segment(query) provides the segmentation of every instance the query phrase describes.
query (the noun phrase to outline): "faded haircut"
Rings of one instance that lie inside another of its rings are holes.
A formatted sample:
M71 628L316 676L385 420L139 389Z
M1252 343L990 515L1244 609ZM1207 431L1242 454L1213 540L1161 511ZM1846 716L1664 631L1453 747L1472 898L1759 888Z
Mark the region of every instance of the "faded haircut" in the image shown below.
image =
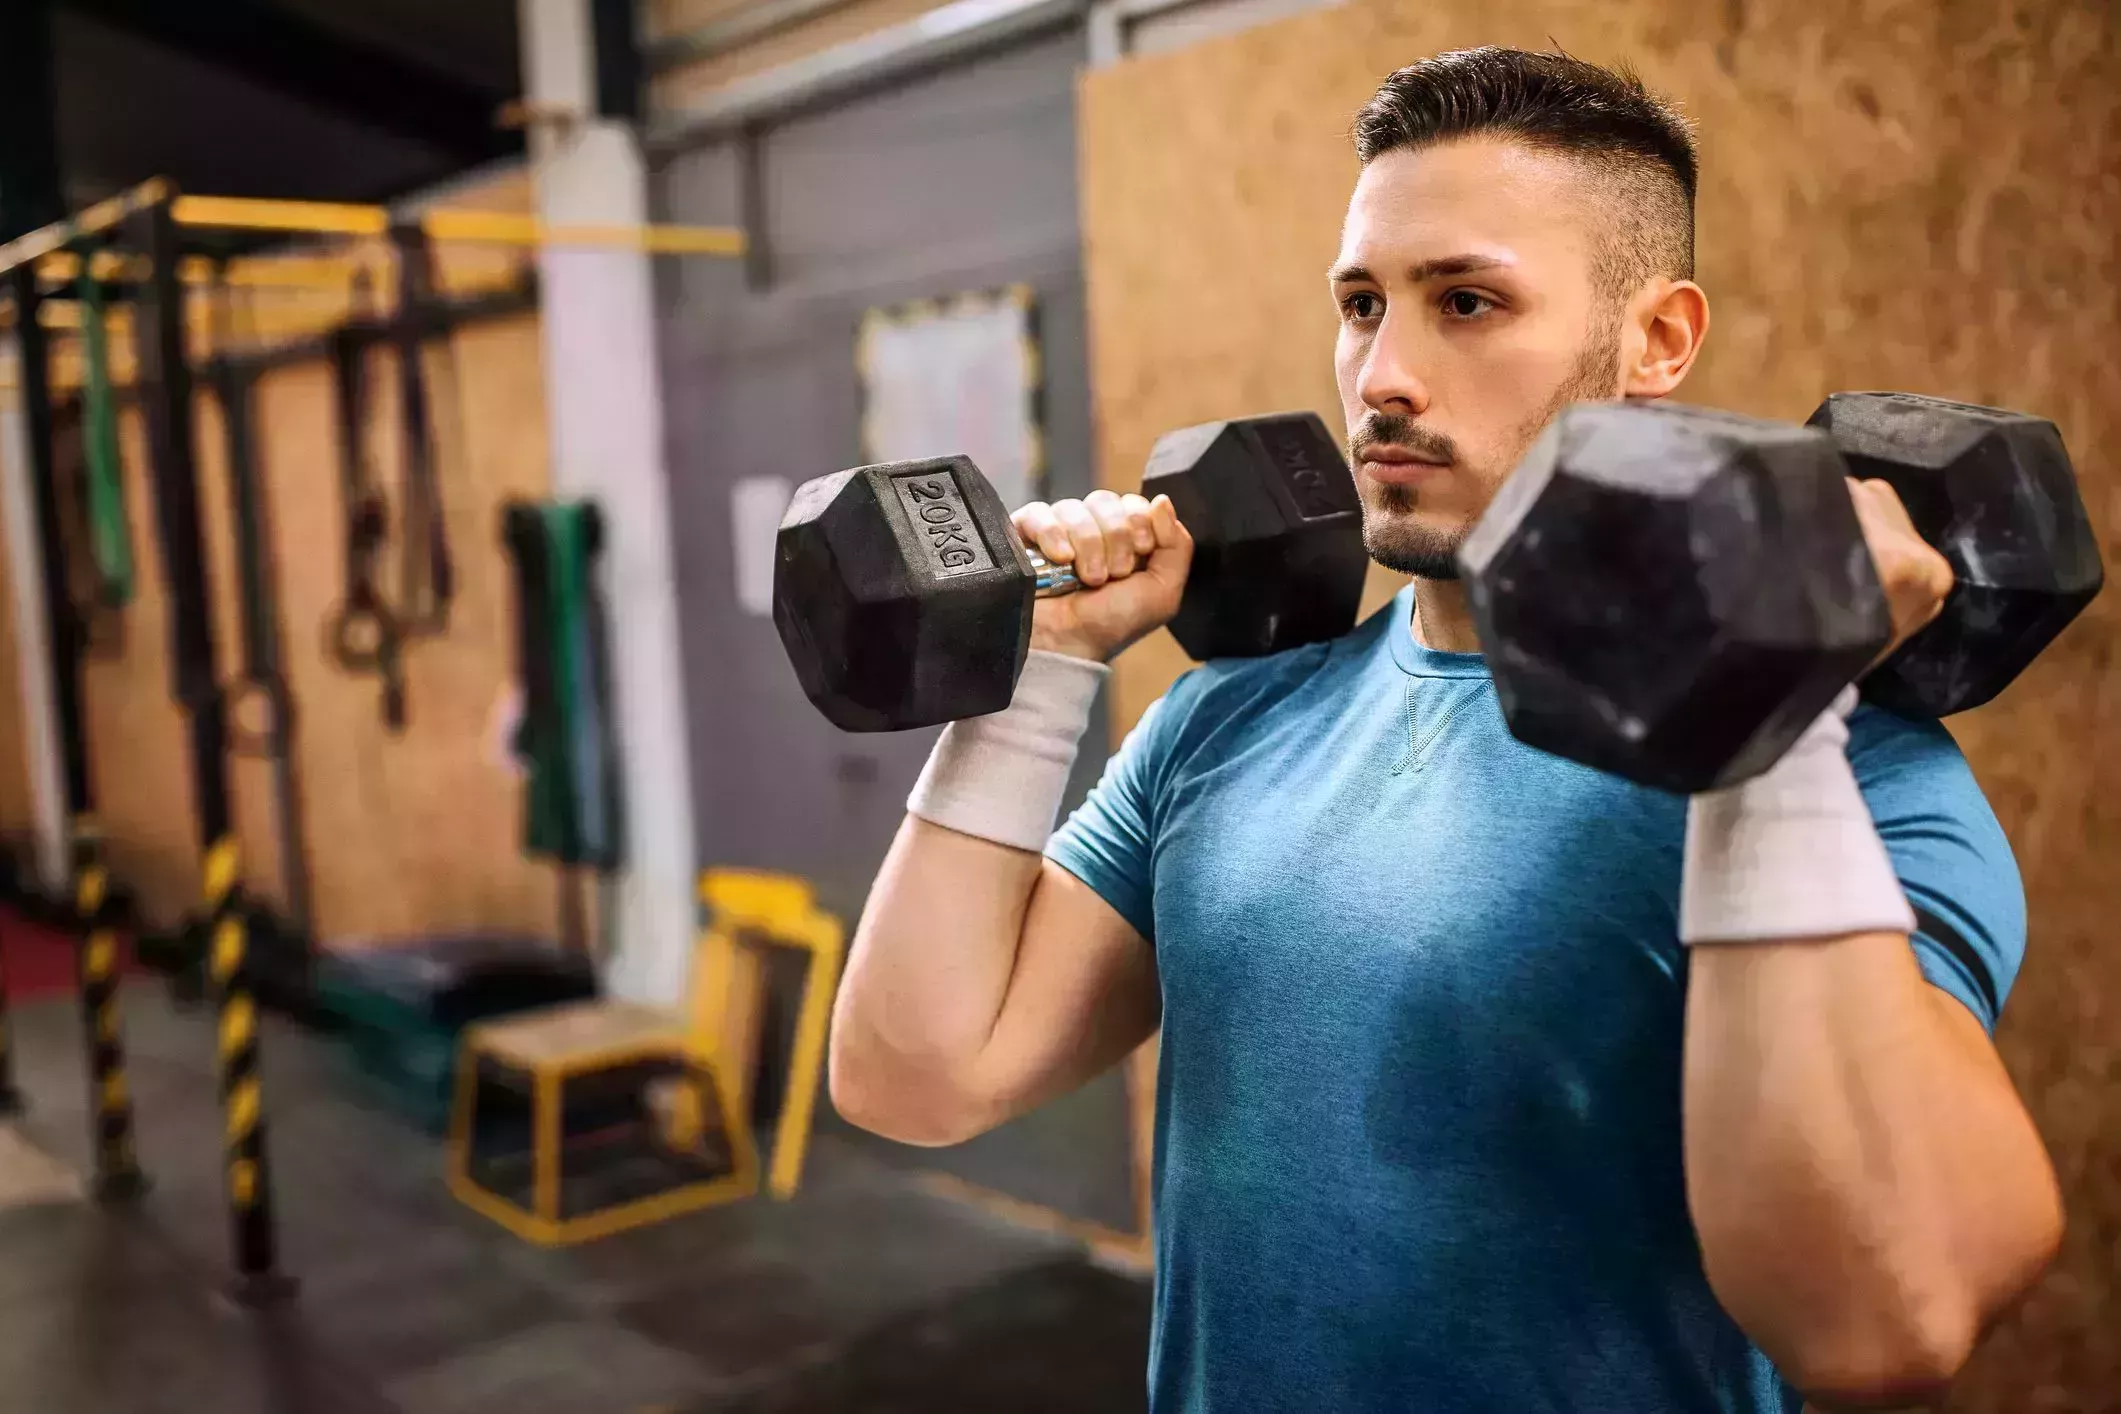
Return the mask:
M1650 277L1692 279L1694 271L1694 204L1697 186L1697 156L1690 124L1671 103L1654 94L1626 66L1608 69L1562 53L1484 47L1437 54L1392 73L1354 119L1353 140L1364 166L1385 154L1479 136L1494 136L1579 159L1594 171L1612 217L1592 271L1600 292L1610 300L1623 300Z

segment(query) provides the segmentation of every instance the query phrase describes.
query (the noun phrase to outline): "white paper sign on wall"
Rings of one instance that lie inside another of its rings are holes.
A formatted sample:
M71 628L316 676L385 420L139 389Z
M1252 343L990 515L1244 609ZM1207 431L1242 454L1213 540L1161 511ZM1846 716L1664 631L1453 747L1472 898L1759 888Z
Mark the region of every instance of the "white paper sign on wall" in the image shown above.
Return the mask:
M741 478L731 487L732 560L738 604L747 613L758 616L771 616L776 533L794 491L791 482L775 475Z
M865 464L961 454L971 457L1011 509L1042 495L1045 467L1041 417L1042 375L1034 296L1026 285L870 310L863 319L856 347L864 400L862 436Z

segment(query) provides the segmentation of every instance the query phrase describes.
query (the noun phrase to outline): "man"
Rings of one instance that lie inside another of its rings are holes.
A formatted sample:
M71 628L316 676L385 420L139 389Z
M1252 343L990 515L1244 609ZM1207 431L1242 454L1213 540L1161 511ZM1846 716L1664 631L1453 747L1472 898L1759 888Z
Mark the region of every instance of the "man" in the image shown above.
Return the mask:
M2023 894L2006 840L1946 731L1839 703L1764 777L1687 801L1525 748L1502 725L1452 553L1541 426L1573 399L1661 398L1677 390L1709 330L1707 298L1691 277L1695 153L1686 125L1631 78L1557 55L1490 49L1440 55L1390 76L1355 124L1361 168L1330 283L1341 321L1335 361L1371 555L1416 579L1382 612L1340 641L1191 671L1135 727L1086 805L1047 840L1105 659L1172 616L1191 548L1167 501L1106 494L1018 513L1018 530L1095 590L1038 604L1031 661L1007 711L946 729L869 900L838 1004L832 1093L852 1119L910 1143L957 1142L1087 1080L1162 1028L1156 1135L1158 1285L1149 1388L1156 1411L1747 1411L1906 1404L1939 1395L1987 1323L2033 1280L2058 1242L2059 1200L2044 1150L1988 1039L2024 947ZM1951 578L1883 484L1851 485L1902 639L1936 614Z

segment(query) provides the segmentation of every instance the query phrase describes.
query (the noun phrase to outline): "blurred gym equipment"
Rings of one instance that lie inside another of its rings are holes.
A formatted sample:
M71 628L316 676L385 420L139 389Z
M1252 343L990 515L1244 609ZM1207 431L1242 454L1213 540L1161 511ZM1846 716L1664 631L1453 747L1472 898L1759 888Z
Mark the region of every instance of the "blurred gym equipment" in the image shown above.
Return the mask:
M461 1201L529 1241L546 1246L575 1244L753 1194L759 1186L759 1158L743 1093L744 1058L728 1044L724 1025L741 946L785 947L807 954L805 977L766 1181L769 1194L785 1200L800 1182L824 1060L831 999L844 949L844 926L817 905L807 884L794 878L734 870L710 870L701 878L702 925L684 1014L609 1000L584 1002L474 1025L463 1036L451 1137L450 1187Z

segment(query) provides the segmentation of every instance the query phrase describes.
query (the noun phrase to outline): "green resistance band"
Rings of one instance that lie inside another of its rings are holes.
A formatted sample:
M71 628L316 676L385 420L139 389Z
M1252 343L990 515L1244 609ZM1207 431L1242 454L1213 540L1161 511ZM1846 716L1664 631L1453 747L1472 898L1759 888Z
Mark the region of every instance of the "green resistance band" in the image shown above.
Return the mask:
M134 570L126 512L115 403L110 378L108 339L101 283L84 274L78 286L84 351L84 444L86 467L86 503L101 604L120 609L131 602L134 591Z

